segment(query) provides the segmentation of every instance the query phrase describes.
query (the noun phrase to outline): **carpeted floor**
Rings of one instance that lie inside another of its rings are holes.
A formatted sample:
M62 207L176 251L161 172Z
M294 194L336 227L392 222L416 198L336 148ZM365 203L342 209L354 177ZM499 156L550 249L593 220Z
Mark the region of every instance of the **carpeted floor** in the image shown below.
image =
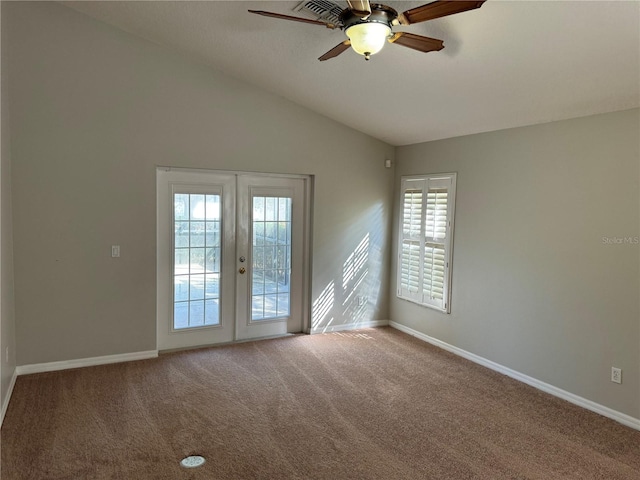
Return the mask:
M164 355L157 359L18 377L2 430L1 480L90 479L335 479L582 479L640 479L640 432L555 398L387 327L347 333L289 337ZM193 453L208 459L203 467L189 470L179 466L180 459Z

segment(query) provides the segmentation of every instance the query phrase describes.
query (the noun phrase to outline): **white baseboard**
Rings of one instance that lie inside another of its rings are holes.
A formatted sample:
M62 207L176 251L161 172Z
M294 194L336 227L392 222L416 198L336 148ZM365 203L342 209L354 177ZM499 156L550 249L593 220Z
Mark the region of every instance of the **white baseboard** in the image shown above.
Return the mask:
M378 320L374 321L361 322L350 324L330 325L323 327L317 327L311 329L310 334L328 333L340 331L361 329L364 328L371 328L385 326L389 325L389 320Z
M150 351L145 351L111 355L54 362L18 366L16 369L17 375L23 375L46 372L56 371L68 369L117 363L154 358L158 356L158 350L152 350Z
M464 350L400 324L396 322L390 321L388 325L394 328L476 363L522 382L540 390L565 400L569 402L594 412L614 420L620 423L640 431L640 419L630 416L594 402L536 379Z
M2 403L2 407L0 413L0 428L1 428L9 403L16 381L18 375L17 368L15 368L9 386L5 395L4 402Z

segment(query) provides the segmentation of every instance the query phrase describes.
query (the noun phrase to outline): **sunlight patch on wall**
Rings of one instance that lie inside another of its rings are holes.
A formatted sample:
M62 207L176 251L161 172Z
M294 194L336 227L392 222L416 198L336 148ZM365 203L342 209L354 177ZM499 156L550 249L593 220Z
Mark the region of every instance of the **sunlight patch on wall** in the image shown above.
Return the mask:
M386 231L383 225L385 217L384 203L375 203L367 209L360 212L357 221L344 228L341 237L336 239L335 250L342 260L342 268L338 271L333 270L327 285L317 297L312 306L311 331L324 332L335 329L365 327L373 321L385 320L386 316L380 319L380 308L384 305L385 297L383 291L386 287L387 279L381 277L384 268Z
M318 297L312 304L312 329L314 329L324 322L326 317L331 313L334 304L335 290L334 281L331 281L323 290ZM325 326L329 326L333 320L332 316L327 322Z
M367 320L368 304L368 290L365 286L368 273L368 269L370 242L370 234L367 232L357 245L353 251L347 258L343 265L343 274L342 317L348 319L350 324L354 325Z
M367 262L369 258L369 234L368 232L343 264L343 289L346 290L350 282L358 275L360 271Z

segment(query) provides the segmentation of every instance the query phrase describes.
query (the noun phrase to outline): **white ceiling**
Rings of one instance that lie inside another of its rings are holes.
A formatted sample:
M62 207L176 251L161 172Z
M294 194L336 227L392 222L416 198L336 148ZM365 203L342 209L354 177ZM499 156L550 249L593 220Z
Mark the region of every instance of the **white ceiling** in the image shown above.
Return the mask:
M301 16L291 10L300 2L278 1L235 1L125 1L61 2L95 18L174 50L391 144L402 145L631 108L640 106L640 1L511 1L489 0L479 9L419 24L394 29L444 39L445 50L424 54L398 45L388 45L368 62L351 50L322 63L316 59L347 37L338 30L248 14L248 8ZM385 1L400 12L427 2Z

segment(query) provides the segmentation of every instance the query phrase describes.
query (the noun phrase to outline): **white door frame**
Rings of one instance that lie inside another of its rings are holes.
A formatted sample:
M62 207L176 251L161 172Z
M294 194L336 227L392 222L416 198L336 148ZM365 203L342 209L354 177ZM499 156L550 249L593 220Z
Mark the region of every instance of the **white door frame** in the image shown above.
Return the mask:
M250 172L164 167L160 166L156 168L157 202L157 245L156 264L157 268L156 315L156 347L159 351L231 342L238 340L236 329L236 308L235 301L223 308L222 315L226 316L227 322L223 318L221 327L227 330L222 336L207 336L208 331L222 330L219 326L201 327L183 332L170 332L173 303L173 280L171 276L172 247L171 226L173 196L171 192L173 184L201 186L221 185L220 178L234 178L234 210L236 200L235 179L243 175L260 176L275 178L294 178L304 180L304 202L302 254L302 287L301 291L302 311L302 331L306 333L310 332L311 300L311 241L313 176L307 175L272 174ZM223 248L222 258L228 269L235 269L236 260L235 216L231 215L227 222L227 226L233 221L233 235L225 236L226 244ZM235 285L222 284L221 289L232 292L235 299ZM172 336L174 340L166 340Z

